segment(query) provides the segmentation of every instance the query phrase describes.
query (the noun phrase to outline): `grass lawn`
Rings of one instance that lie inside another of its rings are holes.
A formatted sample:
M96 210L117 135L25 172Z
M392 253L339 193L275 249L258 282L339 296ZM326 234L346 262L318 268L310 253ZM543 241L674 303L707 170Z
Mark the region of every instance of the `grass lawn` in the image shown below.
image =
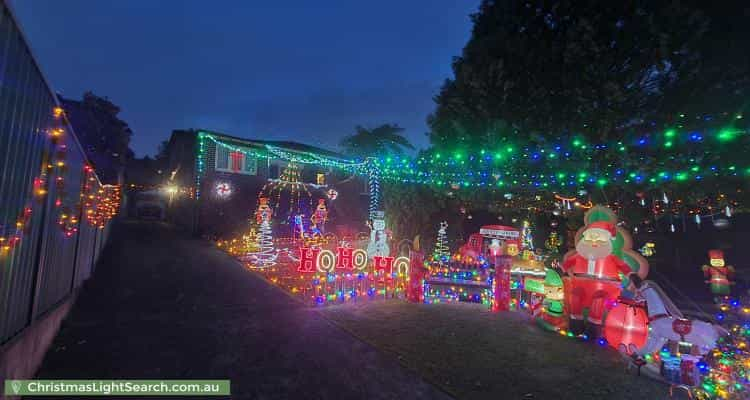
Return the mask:
M669 398L668 386L645 377L636 377L634 371L625 372L625 363L616 351L590 343L584 343L541 330L526 315L519 313L493 313L478 305L468 304L445 304L437 305L415 304L398 301L377 301L363 303L338 305L320 309L322 314L359 338L395 355L403 365L416 371L427 380L459 399L609 399L635 399L652 400Z

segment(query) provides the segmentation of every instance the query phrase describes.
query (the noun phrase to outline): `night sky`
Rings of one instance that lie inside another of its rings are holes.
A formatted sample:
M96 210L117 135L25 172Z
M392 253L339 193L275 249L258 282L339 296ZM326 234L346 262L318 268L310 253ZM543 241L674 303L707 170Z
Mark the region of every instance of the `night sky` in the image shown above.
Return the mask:
M355 125L373 126L382 123L397 123L406 129L406 135L418 147L427 145L425 117L435 108L432 100L444 79L452 76L451 62L461 51L471 32L470 14L475 12L481 0L444 0L420 1L382 0L374 2L344 0L328 1L158 1L148 0L102 1L16 0L11 2L41 66L54 88L66 97L79 98L86 89L109 98L123 109L121 116L134 130L131 146L138 156L154 153L159 142L168 138L173 128L205 128L250 138L295 140L334 149L343 135L353 132Z

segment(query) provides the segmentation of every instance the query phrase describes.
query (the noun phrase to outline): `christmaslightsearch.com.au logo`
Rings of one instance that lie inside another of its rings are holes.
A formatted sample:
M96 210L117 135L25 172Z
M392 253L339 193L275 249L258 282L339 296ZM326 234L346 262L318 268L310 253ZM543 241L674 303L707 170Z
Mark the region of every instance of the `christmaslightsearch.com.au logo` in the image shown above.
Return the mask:
M230 396L230 380L225 380L5 380L4 395L9 396L140 396L146 395L155 396L163 395L168 396L178 395L187 396Z

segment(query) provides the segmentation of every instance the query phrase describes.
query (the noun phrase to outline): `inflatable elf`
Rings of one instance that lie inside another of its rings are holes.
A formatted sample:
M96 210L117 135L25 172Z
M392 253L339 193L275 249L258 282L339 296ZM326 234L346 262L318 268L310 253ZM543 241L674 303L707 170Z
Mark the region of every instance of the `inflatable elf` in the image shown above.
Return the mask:
M730 280L734 273L734 269L731 265L726 265L724 259L723 251L714 249L709 251L709 265L704 265L702 268L705 276L710 279L705 282L709 284L712 293L717 296L730 294L732 282Z
M543 328L547 330L554 331L565 328L567 324L564 318L564 290L563 281L560 275L555 270L547 268L544 283L545 293L545 297L542 304L542 313L537 319L537 323Z

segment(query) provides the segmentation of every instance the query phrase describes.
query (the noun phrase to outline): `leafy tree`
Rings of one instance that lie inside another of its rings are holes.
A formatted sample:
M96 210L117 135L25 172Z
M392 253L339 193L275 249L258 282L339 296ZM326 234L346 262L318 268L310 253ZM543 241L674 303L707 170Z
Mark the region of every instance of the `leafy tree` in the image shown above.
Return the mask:
M434 243L434 237L441 221L448 220L450 225L454 225L455 212L450 216L450 201L442 194L432 187L421 185L412 185L399 183L383 182L382 188L383 192L383 206L389 227L393 232L395 238L402 239L411 239L418 235L423 238L422 244L427 254L431 253Z
M76 100L59 97L62 105L86 153L88 159L94 166L100 179L107 183L122 183L125 164L133 157L133 153L129 146L130 140L133 133L126 122L120 119L120 108L106 97L101 97L89 92L85 92L81 100Z
M168 160L169 140L165 140L161 141L157 148L157 152L155 156L155 160L161 160L159 161Z
M403 154L406 148L413 150L414 147L401 133L405 130L396 124L384 124L372 129L368 129L361 126L356 127L356 133L345 137L341 140L341 145L347 154L357 157L361 157L374 156L386 154Z
M725 8L694 1L662 0L653 2L577 0L539 1L483 0L478 13L471 16L474 23L472 35L463 52L453 63L454 79L447 80L435 100L438 107L428 119L431 142L439 148L478 148L523 134L542 141L561 136L578 135L596 141L616 137L643 119L660 118L698 103L704 105L712 102L699 95L710 92L712 97L739 99L747 95L749 63L746 48L748 28L746 22L748 6L735 0Z

